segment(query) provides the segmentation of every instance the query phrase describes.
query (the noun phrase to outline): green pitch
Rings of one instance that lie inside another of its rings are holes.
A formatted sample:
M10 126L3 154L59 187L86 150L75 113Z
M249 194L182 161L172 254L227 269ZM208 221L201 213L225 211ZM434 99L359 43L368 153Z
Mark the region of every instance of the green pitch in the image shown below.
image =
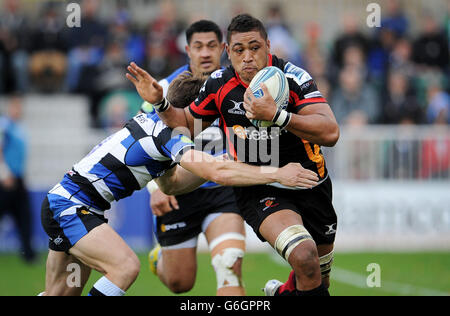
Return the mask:
M346 296L367 295L450 295L450 252L438 252L436 253L336 253L333 268L330 295ZM0 295L35 296L44 289L45 264L46 254L42 254L38 262L31 266L23 263L19 257L13 254L0 254ZM247 295L258 296L262 295L261 289L267 280L274 278L284 282L290 271L289 267L275 255L264 253L247 253L244 259L243 272ZM126 295L161 296L172 295L147 268L146 254L139 254L142 263L141 272L137 280ZM208 254L200 253L198 257L198 264L197 281L192 291L187 294L194 296L206 296L215 294L215 275L210 264L210 258ZM93 272L84 292L85 295L100 276L98 272ZM380 269L367 271L369 264L374 264Z

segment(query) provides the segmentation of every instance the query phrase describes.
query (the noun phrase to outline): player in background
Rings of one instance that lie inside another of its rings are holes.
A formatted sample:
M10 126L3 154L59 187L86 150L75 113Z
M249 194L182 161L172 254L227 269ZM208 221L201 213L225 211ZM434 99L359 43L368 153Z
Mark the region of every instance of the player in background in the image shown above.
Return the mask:
M232 187L224 187L212 182L205 183L198 189L187 194L176 196L170 196L163 193L152 181L148 187L151 194L151 209L154 214L155 232L158 243L149 254L150 269L173 293L182 293L191 290L195 283L197 267L196 254L199 234L203 232L208 243L217 280L217 295L235 296L246 295L242 280L242 271L241 267L245 249L245 226L234 197L234 193ZM211 21L201 20L192 24L186 31L187 44L185 48L190 60L188 64L181 67L168 77L158 82L163 88L165 97L169 84L181 73L189 71L195 75L210 74L214 71L220 69L221 56L224 50L223 35L218 25ZM204 148L209 147L208 153L216 156L225 154L226 152L218 122L218 119L197 138L202 144ZM142 111L148 110L145 103Z
M125 242L107 223L103 213L109 209L112 202L122 199L145 187L153 179L158 179L158 185L169 194L185 193L193 190L206 180L212 180L223 185L247 185L247 183L266 183L277 182L294 186L299 185L312 186L316 184L317 176L312 172L302 168L300 164L291 164L287 167L270 170L250 166L240 163L221 160L201 151L194 150L194 144L189 137L169 128L154 114L139 114L129 121L123 129L107 138L93 149L87 156L73 166L60 183L50 190L42 205L41 218L43 227L49 237L49 250L46 269L46 285L44 295L80 295L92 268L103 274L90 291L91 296L122 296L137 278L140 268L140 263L136 255ZM181 86L188 90L176 91L175 97L168 97L173 104L185 107L188 93L193 101L205 79L197 79ZM79 284L74 284L71 275L75 269L80 272ZM162 94L162 88L155 83L155 88ZM126 75L131 81L136 80L130 75Z
M274 164L279 167L297 161L307 168L316 172L320 178L319 185L310 190L292 189L281 186L251 186L244 188L235 188L237 202L245 219L262 241L267 241L291 266L293 270L286 283L271 281L266 284L265 295L328 295L329 275L333 258L333 247L337 224L337 219L332 202L332 187L320 146L334 146L339 138L339 128L331 108L318 90L314 81L306 71L271 54L269 41L263 23L247 14L234 17L228 28L226 49L232 65L225 70L214 72L201 90L199 97L184 110L169 106L159 107L158 114L168 126L186 126L194 133L194 119L202 119L203 128L207 128L218 116L229 145L229 153L234 159L255 165ZM267 66L275 66L284 71L289 83L290 95L288 110L279 110L263 84L264 97L256 99L247 87L257 72ZM156 103L165 99L151 87L155 80L146 72L135 85L143 100ZM271 121L276 125L266 129L253 127L249 119ZM278 146L271 153L269 162L258 152L248 148L270 148L274 144ZM244 110L235 112L236 104L242 104ZM137 70L142 71L136 64L131 65Z

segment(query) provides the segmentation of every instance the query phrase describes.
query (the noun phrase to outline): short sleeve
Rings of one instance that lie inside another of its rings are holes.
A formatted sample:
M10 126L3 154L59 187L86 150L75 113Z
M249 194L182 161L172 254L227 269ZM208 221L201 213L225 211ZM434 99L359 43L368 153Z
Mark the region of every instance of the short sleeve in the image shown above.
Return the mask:
M157 140L157 144L162 154L179 164L181 158L183 154L190 150L195 148L193 141L188 137L182 134L174 133L171 129L167 128L158 135Z
M285 74L289 81L290 95L289 103L293 106L293 112L297 113L303 108L308 105L319 103L327 103L327 101L322 95L318 89L315 82L308 72L303 69L292 64L288 62L285 66Z
M220 116L219 110L218 110L216 102L216 95L221 85L219 79L220 79L220 75L223 70L218 70L212 74L204 84L200 90L198 97L193 101L189 107L189 109L194 118L201 119L212 122Z

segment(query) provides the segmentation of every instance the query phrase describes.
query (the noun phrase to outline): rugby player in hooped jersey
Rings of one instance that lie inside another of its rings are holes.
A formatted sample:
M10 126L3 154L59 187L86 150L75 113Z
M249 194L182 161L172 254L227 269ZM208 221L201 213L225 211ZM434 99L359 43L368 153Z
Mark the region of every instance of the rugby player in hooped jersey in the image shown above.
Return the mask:
M232 65L225 70L213 73L201 90L198 98L185 110L174 108L167 104L155 87L153 78L132 62L131 67L143 73L134 84L145 101L162 104L157 110L159 115L169 127L186 126L194 133L194 119L202 119L202 127L205 128L218 117L229 144L229 154L237 160L256 165L273 164L280 166L297 161L320 176L319 185L310 190L289 188L278 185L251 186L244 188L235 188L237 202L245 219L262 241L267 241L283 257L288 261L293 269L285 285L275 279L266 283L265 290L266 295L328 295L329 280L337 222L337 218L332 203L332 187L320 146L334 146L339 138L339 127L329 106L318 90L314 81L307 72L270 54L270 44L264 27L260 21L246 14L234 17L228 28L226 49ZM247 88L255 74L266 66L276 66L284 71L288 79L290 94L288 110L278 110L273 99L263 84L264 97L256 99ZM276 152L278 159L267 162L258 152L255 160L255 152L248 148L257 148L264 143L277 142ZM272 121L275 125L267 130L257 129L251 124L250 119ZM244 113L233 111L235 103L243 103ZM260 137L264 134L271 137Z
M80 295L89 277L92 268L103 274L90 291L90 296L116 296L123 295L136 279L140 269L140 262L135 254L124 241L107 223L104 214L112 202L122 199L145 187L153 179L157 179L159 187L169 194L179 194L191 191L208 180L224 185L237 185L260 184L276 182L291 186L303 185L309 187L317 184L314 172L304 169L298 163L273 170L219 159L201 151L195 150L193 142L187 137L169 128L154 114L139 114L129 121L124 128L106 139L97 146L65 175L62 181L49 191L42 205L41 218L43 227L49 237L49 253L47 258L45 295ZM187 101L193 101L205 79L179 78L190 82L181 85L184 89L174 89L174 96L168 99L175 106L185 107ZM79 285L69 282L74 269L80 272Z

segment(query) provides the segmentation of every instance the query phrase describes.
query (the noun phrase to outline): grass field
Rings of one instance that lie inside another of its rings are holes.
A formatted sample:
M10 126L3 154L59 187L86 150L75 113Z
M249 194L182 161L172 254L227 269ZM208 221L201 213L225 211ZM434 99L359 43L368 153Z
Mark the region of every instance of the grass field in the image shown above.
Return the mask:
M406 295L450 295L450 253L446 252L436 253L336 253L332 274L332 284L330 290L331 295L342 296L354 296L365 295L369 296ZM0 296L34 296L44 289L45 263L46 256L44 252L36 264L30 266L23 263L19 257L13 254L0 254ZM289 267L275 256L265 253L247 253L244 259L243 271L247 294L251 296L262 296L261 288L268 279L276 278L284 282L290 271ZM131 296L165 296L172 295L147 268L146 254L138 254L142 264L139 277L127 294ZM186 295L199 296L210 296L215 294L215 275L209 263L210 259L208 254L200 253L198 257L198 268L196 286ZM371 272L367 272L367 266L371 263L379 264L381 287L368 287L366 281ZM99 273L93 272L84 292L85 295L96 280L100 277Z

